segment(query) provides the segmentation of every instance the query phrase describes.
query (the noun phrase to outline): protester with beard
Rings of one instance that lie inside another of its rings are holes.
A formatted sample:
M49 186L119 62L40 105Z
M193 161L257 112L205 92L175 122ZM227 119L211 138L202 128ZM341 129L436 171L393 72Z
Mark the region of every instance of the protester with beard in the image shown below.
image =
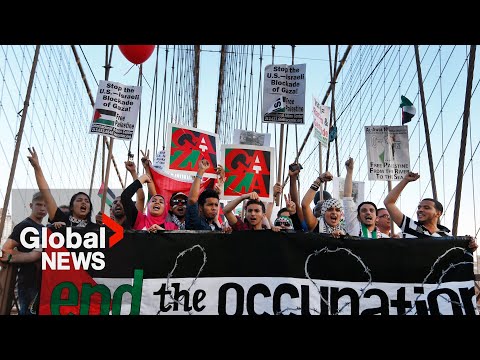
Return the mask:
M353 158L349 158L345 163L347 173L344 186L344 192L343 203L345 215L346 229L347 233L352 236L358 236L364 238L370 238L374 239L381 238L388 238L389 236L384 234L376 228L377 208L373 202L367 201L363 202L357 207L353 199L352 194L353 180L352 182L354 163Z
M341 201L333 198L324 201L322 205L320 217L316 218L314 215L310 205L314 198L320 186L320 184L332 180L333 178L332 174L327 171L319 176L312 184L303 197L301 204L306 223L309 231L329 234L337 238L346 234L343 222L343 206Z
M384 203L389 213L392 220L399 226L402 231L402 236L405 238L432 237L440 237L451 236L450 230L441 224L439 220L443 212L443 205L437 200L430 198L426 198L421 200L417 208L417 221L414 221L410 218L402 213L395 203L403 190L408 183L418 180L420 176L418 173L409 172L389 193L385 199ZM472 237L468 246L475 251L478 246Z
M166 220L173 223L177 225L179 230L185 230L186 204L187 206L188 196L181 192L175 192L170 199L170 208L168 212Z
M132 212L131 216L128 218L125 212L124 207L121 201L121 197L117 196L112 203L112 205L110 208L110 216L113 220L124 228L124 230L131 230L135 220L135 214Z
M92 209L90 198L85 192L79 192L73 195L69 204L69 214L65 214L57 205L52 195L48 184L43 174L35 148L28 148L31 155L28 159L34 169L38 187L45 201L49 218L54 222L60 222L64 223L68 226L83 227L90 230L98 230L99 226L91 221Z

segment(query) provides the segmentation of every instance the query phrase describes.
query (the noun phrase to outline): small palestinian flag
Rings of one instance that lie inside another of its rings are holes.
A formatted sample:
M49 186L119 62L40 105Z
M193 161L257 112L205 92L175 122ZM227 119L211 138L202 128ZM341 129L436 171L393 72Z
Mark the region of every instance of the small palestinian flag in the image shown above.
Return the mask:
M113 191L109 188L108 188L106 200L106 204L111 207L114 200L116 196L115 195ZM103 197L104 189L104 183L102 182L101 186L98 193L98 195L101 199Z
M403 125L411 121L411 120L416 113L416 108L414 107L412 102L404 96L402 94L401 98L401 102L400 106L402 109L402 125Z
M116 112L111 110L103 109L95 109L94 112L94 117L93 122L96 123L100 123L106 125L113 126L115 122Z
M268 113L272 113L285 112L286 109L285 104L285 97L281 96L280 97L276 99L272 105L270 107L268 111Z
M334 141L337 137L337 128L336 126L332 126L329 131L329 142L330 142Z

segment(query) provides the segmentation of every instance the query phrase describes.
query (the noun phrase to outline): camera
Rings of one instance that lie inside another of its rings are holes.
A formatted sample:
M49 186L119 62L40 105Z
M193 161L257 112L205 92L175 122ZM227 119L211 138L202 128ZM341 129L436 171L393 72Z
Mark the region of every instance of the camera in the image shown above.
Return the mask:
M297 163L293 163L289 165L289 170L293 172L298 170L302 170L303 168L301 164Z

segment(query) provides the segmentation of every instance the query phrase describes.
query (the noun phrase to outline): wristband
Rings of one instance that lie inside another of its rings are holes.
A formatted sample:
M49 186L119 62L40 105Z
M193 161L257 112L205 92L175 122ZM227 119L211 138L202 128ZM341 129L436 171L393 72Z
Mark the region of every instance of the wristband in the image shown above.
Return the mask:
M315 190L313 191L318 191L319 187L319 186L318 184L314 182L310 187L310 189Z
M195 177L201 180L202 180L203 177L197 174L196 173Z

